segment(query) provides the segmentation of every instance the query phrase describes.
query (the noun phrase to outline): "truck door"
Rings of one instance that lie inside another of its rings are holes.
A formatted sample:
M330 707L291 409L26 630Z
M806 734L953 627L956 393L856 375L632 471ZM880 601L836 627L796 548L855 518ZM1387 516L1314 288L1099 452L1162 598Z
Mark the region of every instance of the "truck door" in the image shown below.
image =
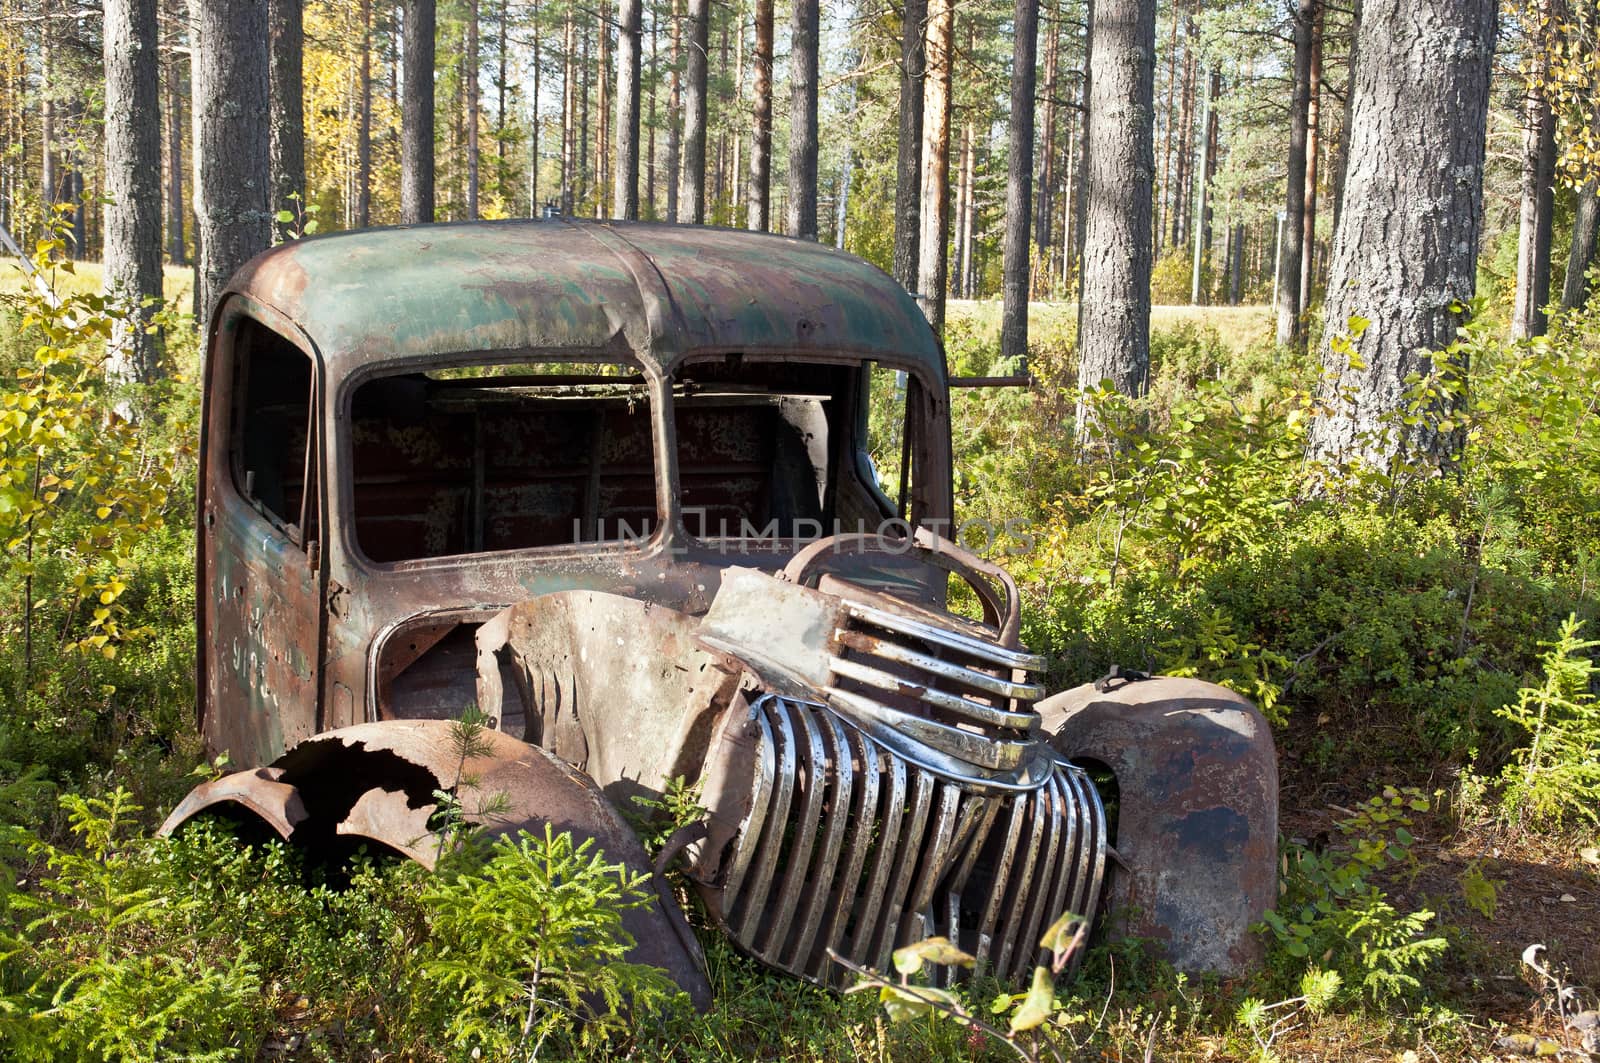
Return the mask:
M226 306L207 380L199 579L203 733L214 752L227 751L237 766L264 764L314 732L320 679L323 614L320 554L322 525L316 367L312 356L298 344L244 312L237 297Z

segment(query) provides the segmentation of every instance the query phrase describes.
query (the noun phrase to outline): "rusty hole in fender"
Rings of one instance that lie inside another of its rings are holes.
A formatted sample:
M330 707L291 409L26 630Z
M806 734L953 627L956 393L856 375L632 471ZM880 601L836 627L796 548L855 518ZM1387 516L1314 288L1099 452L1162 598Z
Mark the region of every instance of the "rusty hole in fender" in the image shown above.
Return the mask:
M401 624L385 639L377 654L377 717L382 720L458 719L477 702L477 660L476 633L489 616L479 611L470 620L459 616L433 616ZM518 739L525 738L527 698L522 688L526 680L521 670L513 668L504 650L497 655L502 689L502 716L491 725Z

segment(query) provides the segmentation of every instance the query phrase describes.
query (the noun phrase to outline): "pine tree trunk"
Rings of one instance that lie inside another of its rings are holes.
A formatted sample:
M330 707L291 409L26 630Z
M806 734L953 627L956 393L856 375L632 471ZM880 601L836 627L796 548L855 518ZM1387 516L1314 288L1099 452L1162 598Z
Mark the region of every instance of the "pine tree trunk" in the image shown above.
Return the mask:
M1346 86L1342 108L1340 131L1333 174L1331 229L1336 233L1339 226L1343 205L1345 177L1348 164L1353 100L1359 54L1359 29L1362 0L1353 0L1352 5L1350 29L1350 42L1346 64L1347 69Z
M508 62L509 0L500 0L497 22L497 54L498 74L496 82L497 94L495 139L496 143L496 160L495 191L505 199L509 208L511 198L505 187L507 182L506 151L507 147L506 134L508 76Z
M813 240L818 238L817 200L818 168L818 59L820 11L819 0L794 0L791 30L791 60L790 67L791 113L788 177L787 231L791 237Z
M1310 100L1311 38L1316 0L1299 0L1294 22L1294 93L1291 107L1289 148L1287 161L1286 204L1276 306L1276 342L1281 346L1300 345L1304 340L1301 312L1300 281L1304 239L1304 213L1308 123Z
M1154 0L1096 0L1092 17L1091 96L1087 131L1089 172L1079 310L1080 385L1087 390L1108 379L1124 395L1140 395L1148 387L1153 156L1153 65L1155 30Z
M922 188L921 184L922 158L921 152L926 66L926 40L927 0L904 0L901 48L895 202L895 233L892 265L895 278L909 291L916 291L919 283Z
M1545 334L1547 322L1544 308L1549 298L1555 152L1555 115L1543 87L1547 77L1542 36L1547 31L1541 28L1528 43L1529 55L1525 86L1522 173L1517 268L1511 327L1512 339L1524 339ZM1537 4L1541 20L1548 19L1551 10L1548 0Z
M591 70L589 60L589 30L585 24L582 28L576 28L579 49L575 71L577 75L575 150L577 157L575 188L575 209L581 209L588 197L590 172L589 137L589 107L591 83Z
M358 74L359 113L357 117L355 225L359 228L365 228L371 225L371 182L372 160L371 120L372 114L371 49L371 0L360 0L360 15L362 26L361 55Z
M572 216L575 204L575 155L574 146L578 88L576 84L576 35L573 9L569 4L565 15L563 40L562 125L560 211L563 216Z
M269 209L274 212L289 210L295 213L296 221L279 225L279 238L286 238L300 229L305 193L302 0L267 0L270 46L269 84L271 125L270 130L271 174L272 188Z
M1496 24L1496 0L1365 0L1361 16L1345 206L1334 241L1325 311L1328 342L1348 332L1351 317L1367 318L1372 325L1350 339L1356 364L1332 342L1323 343L1324 400L1330 412L1313 423L1311 453L1325 459L1360 458L1392 472L1397 456L1447 466L1461 442L1459 432L1437 428L1438 408L1406 425L1398 423L1406 405L1409 373L1428 374L1434 367L1432 354L1453 341L1462 316L1451 307L1468 304L1473 296L1481 216L1486 119Z
M540 4L535 0L531 7L529 23L533 28L532 53L532 96L531 105L529 169L529 217L538 218L542 214L539 194L540 176L541 86L542 63L541 58L542 32L540 28Z
M598 61L594 71L597 79L596 96L596 129L594 145L596 179L595 218L605 218L607 193L614 193L609 167L610 131L610 104L608 86L610 70L609 27L609 6L606 0L601 0L596 27L598 46Z
M681 136L680 132L682 91L681 79L682 63L682 0L671 0L670 59L671 72L668 113L666 177L667 218L675 224L681 220L679 193L681 170Z
M1168 89L1165 107L1163 114L1165 126L1161 184L1154 221L1157 232L1155 242L1155 255L1159 259L1164 235L1172 215L1172 163L1173 135L1177 117L1174 111L1177 93L1177 78L1178 30L1181 14L1178 3L1173 3L1171 13L1172 21L1168 57Z
M192 80L194 94L196 181L196 223L199 257L197 297L202 337L208 334L210 320L225 285L239 267L268 246L271 240L268 28L266 6L257 0L195 0L192 12L193 31Z
M747 228L757 231L767 231L770 227L770 198L772 135L773 48L774 20L773 0L755 0L755 48L754 61L755 75L747 220Z
M401 221L406 224L432 223L435 215L434 170L434 98L435 0L401 0L404 38L401 167Z
M973 130L971 121L963 125L959 156L961 162L957 180L955 214L954 257L956 264L956 277L952 287L956 298L969 298L971 293L967 285L971 255L971 247L969 237L972 202L971 174L973 163Z
M950 126L954 21L955 15L954 0L932 0L929 6L922 139L923 165L919 246L918 293L922 296L924 310L936 333L942 333L947 288L949 217L949 130Z
M647 130L644 157L645 182L644 206L648 217L654 219L659 216L656 207L657 166L656 143L656 130L658 118L658 60L659 18L653 4L650 22L650 54L647 84L649 85L647 118L645 123Z
M469 220L479 219L480 163L479 127L481 114L481 97L479 73L481 62L479 32L479 0L467 0L465 33L464 84L466 99L466 215Z
M1303 316L1310 307L1315 274L1320 112L1325 7L1322 0L1313 0L1314 6L1309 59L1306 145L1306 163L1302 215L1303 230L1298 291L1299 314Z
M1058 58L1059 48L1059 21L1051 17L1045 41L1044 72L1045 79L1038 137L1040 142L1037 189L1033 205L1034 245L1040 257L1039 267L1034 280L1049 273L1049 250L1052 233L1053 205L1053 190L1056 177L1055 159L1056 155L1055 126Z
M642 38L642 0L620 0L616 104L616 166L613 211L615 217L632 220L639 217L640 82Z
M164 116L166 127L166 205L167 255L172 264L181 266L187 264L185 233L183 126L183 91L179 58L173 55L166 64L166 104Z
M1193 44L1194 26L1189 18L1184 37L1184 61L1182 81L1171 231L1173 247L1180 248L1192 238L1189 233L1190 169L1193 153L1196 58Z
M965 203L965 211L959 222L961 252L958 262L960 290L965 298L976 298L978 294L976 280L977 275L975 235L977 207L976 202L977 134L970 120L964 127L963 176L961 194Z
M688 34L684 84L682 166L678 196L680 219L696 225L705 223L705 197L708 50L709 40L709 0L688 0Z
M1561 305L1564 311L1572 311L1585 304L1588 293L1587 270L1594 264L1597 239L1600 235L1600 185L1591 179L1580 192L1575 213L1572 238Z
M738 113L736 100L742 100L745 89L745 59L746 36L741 3L734 20L737 25L735 53L735 70L732 86L732 96L727 100L734 115L732 119L734 127L729 177L731 188L731 207L729 225L738 225L745 189L743 165L743 122Z
M128 307L132 316L115 329L108 348L107 374L148 383L160 373L157 339L145 331L152 311L143 302L163 298L161 258L161 128L156 0L105 0L103 7L103 43L105 114L104 280L107 293Z
M1038 0L1015 0L1012 68L1010 82L1010 108L1006 210L1004 223L1002 319L1000 345L1002 357L1018 359L1025 372L1028 341L1028 313L1030 289L1030 234L1035 92Z
M59 176L57 169L55 118L53 44L55 29L53 23L53 2L45 0L41 7L39 52L40 56L39 103L41 154L41 195L43 208L48 216L55 204L60 201Z

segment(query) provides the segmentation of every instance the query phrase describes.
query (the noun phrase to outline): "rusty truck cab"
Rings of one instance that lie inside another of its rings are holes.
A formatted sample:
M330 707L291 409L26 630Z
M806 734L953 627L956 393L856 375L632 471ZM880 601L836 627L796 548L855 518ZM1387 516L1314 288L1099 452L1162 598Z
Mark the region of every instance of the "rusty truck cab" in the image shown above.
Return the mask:
M729 564L778 569L799 545L841 528L877 529L893 521L947 528L952 511L944 360L912 299L860 261L788 238L655 226L552 221L472 224L350 234L284 245L258 258L235 278L215 318L206 367L199 549L201 726L210 744L246 764L265 764L311 734L367 720L456 716L471 701L474 628L514 602L550 591L578 588L627 594L695 615L706 611ZM915 568L877 559L878 581L918 580ZM869 439L869 401L876 394L881 437Z

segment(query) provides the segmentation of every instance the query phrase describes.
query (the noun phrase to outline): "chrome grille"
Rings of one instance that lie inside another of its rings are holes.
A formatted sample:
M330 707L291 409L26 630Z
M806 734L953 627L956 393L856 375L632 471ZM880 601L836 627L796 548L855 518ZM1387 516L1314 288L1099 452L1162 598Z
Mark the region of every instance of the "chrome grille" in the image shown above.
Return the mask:
M1033 750L1030 738L1038 720L1031 704L1044 695L1043 687L1028 681L1027 672L1042 668L1042 659L1026 652L1004 648L989 641L860 602L848 601L833 639L834 652L829 659L828 701L869 730L887 729L916 737L920 742L988 770L1012 770L1022 765Z
M719 913L738 944L773 967L826 984L844 984L851 976L826 956L829 948L856 963L887 971L893 948L930 936L944 934L978 957L987 969L1008 980L1026 974L1038 958L1038 936L1064 910L1093 915L1106 865L1105 815L1098 796L1081 769L1059 763L1037 788L1026 792L986 791L907 762L826 706L768 694L750 706L760 736L752 805L728 857Z

